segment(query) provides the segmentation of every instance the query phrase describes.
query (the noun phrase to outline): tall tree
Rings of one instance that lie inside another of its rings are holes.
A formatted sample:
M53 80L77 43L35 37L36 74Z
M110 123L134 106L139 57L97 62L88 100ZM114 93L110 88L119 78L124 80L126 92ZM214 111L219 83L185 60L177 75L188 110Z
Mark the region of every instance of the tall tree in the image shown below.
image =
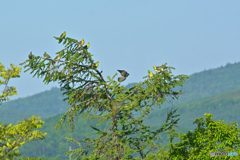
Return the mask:
M99 125L103 122L109 122L104 131L94 126L90 125L91 128L95 130L99 137L95 139L87 138L81 141L76 141L73 136L67 140L79 143L79 148L68 152L77 157L81 157L81 159L131 159L139 157L144 158L151 153L155 153L159 147L155 142L158 138L160 133L169 129L177 124L178 119L175 110L168 113L167 118L161 127L156 130L151 130L149 126L145 126L143 122L152 110L154 105L160 105L166 100L167 96L174 99L183 92L181 91L176 92L171 89L181 84L188 78L185 74L176 76L172 75L171 69L175 69L164 64L162 72L152 73L151 77L145 75L145 80L137 85L129 89L125 87L118 82L114 80L117 73L111 77L104 78L98 67L98 62L94 62L93 55L88 50L89 47L84 47L76 40L65 36L55 37L59 43L64 43L64 49L56 53L59 61L49 58L47 59L42 56L38 56L32 55L32 58L27 60L21 64L26 68L25 72L29 70L37 77L44 77L43 82L47 84L55 81L59 82L62 92L68 97L64 99L68 101L69 108L57 125L57 128L62 126L66 120L73 130L75 126L74 120L80 115L86 117L99 120ZM132 156L136 153L135 157Z

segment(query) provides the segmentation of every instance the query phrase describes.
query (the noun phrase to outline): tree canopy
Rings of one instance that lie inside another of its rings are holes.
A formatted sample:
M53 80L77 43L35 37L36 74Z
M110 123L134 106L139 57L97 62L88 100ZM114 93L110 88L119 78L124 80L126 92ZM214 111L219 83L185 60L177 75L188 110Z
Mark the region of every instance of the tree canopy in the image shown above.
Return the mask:
M30 70L33 76L43 77L43 82L47 84L55 81L59 82L61 89L66 96L65 100L67 100L70 107L59 122L56 127L61 127L66 120L73 130L75 119L80 115L86 118L97 119L99 123L108 122L106 128L102 130L92 125L88 126L95 130L99 137L95 139L87 138L80 142L71 137L67 140L77 142L80 148L67 153L83 159L102 159L106 158L117 159L134 159L133 154L136 153L137 159L144 158L149 154L155 152L159 147L155 142L158 138L158 134L174 127L179 119L175 109L169 112L167 118L159 129L151 131L150 126L146 126L142 123L151 111L154 104L160 105L168 98L176 99L183 91L174 91L171 89L179 85L181 86L188 77L185 75L180 75L174 76L171 71L173 67L167 66L167 63L155 68L155 73L148 70L148 74L144 77L144 81L130 88L125 87L118 82L114 80L116 74L111 77L109 76L105 79L98 67L99 62L95 62L92 54L88 52L89 44L83 45L84 40L79 41L66 36L66 31L59 37L54 38L64 45L64 49L56 53L55 59L45 52L42 57L31 53L29 55L29 59L22 63L26 69L25 72ZM127 76L123 74L128 72L121 72L125 80ZM140 114L136 117L132 112ZM148 86L143 88L143 85Z
M46 134L44 134L38 131L40 130L34 130L41 128L44 122L34 116L32 116L29 120L25 119L21 122L19 121L17 125L12 126L12 123L5 125L1 123L0 124L0 159L6 159L21 155L19 152L18 148L27 142L33 141L34 140L43 139ZM17 95L16 87L11 86L9 88L8 83L11 78L21 77L20 76L21 70L22 69L18 67L11 64L11 69L5 69L4 65L0 62L0 77L4 79L5 80L0 80L0 85L5 85L4 91L2 91L2 95L0 95L0 105L3 101L7 101L10 99L9 96Z

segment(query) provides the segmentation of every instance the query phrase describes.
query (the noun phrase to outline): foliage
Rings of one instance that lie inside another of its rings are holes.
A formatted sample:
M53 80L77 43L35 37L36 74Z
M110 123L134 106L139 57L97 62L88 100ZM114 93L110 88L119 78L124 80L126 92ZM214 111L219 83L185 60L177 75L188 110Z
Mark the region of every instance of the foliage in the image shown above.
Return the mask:
M69 145L73 149L77 149L78 145L74 142L67 142L66 137L71 135L76 138L76 139L81 140L85 139L86 137L93 138L97 138L97 136L96 131L91 129L89 126L90 124L95 127L100 127L100 129L104 129L107 123L103 123L101 126L97 126L97 120L94 120L86 119L83 117L79 117L75 122L75 130L67 132L69 128L68 126L63 127L61 130L57 130L53 129L59 120L63 115L64 114L59 114L59 115L46 119L45 118L45 123L43 127L39 130L44 133L47 132L47 135L46 135L44 140L33 142L31 142L19 148L19 151L23 154L27 155L30 157L42 157L53 158L53 157L62 159L66 158L65 151L66 153L69 149Z
M0 61L0 77L4 79L2 81L0 78L0 85L5 85L4 91L2 91L2 95L0 95L0 105L3 104L1 103L10 99L9 96L17 95L16 88L17 87L10 86L12 87L7 86L10 79L11 78L15 78L20 77L21 69L22 68L17 68L19 67L12 65L14 64L10 64L11 68L7 69L6 70L4 66Z
M179 143L175 144L171 151L169 151L172 158L179 159L219 159L219 156L211 157L210 154L212 152L236 152L240 155L240 134L238 124L231 122L231 125L223 123L225 121L212 121L212 114L205 113L205 120L202 118L198 118L193 122L197 124L197 127L194 132L190 131L184 134L180 137L181 141ZM234 156L230 157L225 156L225 159L237 159ZM161 155L161 153L158 154Z
M213 113L213 120L217 120L222 119L226 123L235 122L239 124L240 122L240 118L238 114L240 103L240 89L233 91L207 98L190 102L185 103L181 105L177 105L173 108L178 108L178 113L182 116L178 122L178 128L174 128L177 132L182 133L188 132L190 129L193 130L198 126L192 123L196 118L200 118L199 114L209 113ZM47 155L47 150L51 150L55 158L57 154L62 157L60 158L64 158L64 154L59 151L60 145L60 141L62 146L72 146L72 149L76 149L78 145L71 144L65 141L65 137L71 135L79 140L82 140L87 137L94 138L95 133L94 130L90 130L87 121L89 124L89 120L86 120L82 117L76 120L75 123L76 127L74 131L66 135L67 128L58 132L52 129L63 114L46 119L43 127L40 131L44 133L46 132L48 133L45 139L41 141L42 145L40 146L36 144L40 142L33 142L27 144L23 146L19 149L20 152L29 156L30 157L38 157L42 155L46 157L51 157L51 153ZM154 130L160 127L161 123L166 117L169 111L169 107L167 108L163 108L160 110L155 110L145 119L144 124L150 126L152 130ZM163 133L157 143L161 143L162 147L169 144L167 140L167 134ZM93 121L90 123L96 127L96 121ZM175 137L174 142L179 141ZM46 152L39 152L44 149ZM53 147L56 151L52 151ZM100 128L105 127L105 124ZM65 153L68 149L66 147Z
M19 150L17 150L19 146L21 146L27 142L28 142L39 139L43 139L46 134L41 133L37 130L32 131L33 129L37 129L42 127L42 124L45 123L34 116L33 116L28 120L24 119L24 121L20 122L18 122L18 125L11 126L13 125L11 123L6 125L2 124L0 124L0 159L6 159L10 158L11 160L14 156L18 156L20 155ZM9 96L17 95L16 88L17 87L9 87L7 86L10 79L11 78L21 77L20 76L21 68L18 68L18 67L11 64L11 69L6 70L4 66L0 62L0 77L6 80L5 81L1 80L0 79L0 84L5 86L5 88L2 95L0 95L0 102L6 101L9 100Z
M158 138L157 135L171 128L176 125L178 120L175 114L176 110L169 113L166 119L161 127L155 131L149 130L150 126L144 126L143 121L151 111L154 104L161 105L166 99L166 95L176 100L183 91L173 91L172 88L182 84L188 77L184 75L173 76L171 70L173 67L168 67L167 64L161 66L165 69L161 72L157 72L150 77L146 76L144 81L129 89L114 80L115 75L105 80L102 75L102 71L97 70L98 62L94 62L92 58L93 55L88 52L88 46L83 46L82 41L78 42L77 40L66 37L65 31L60 37L55 37L59 42L64 44L65 48L58 52L55 60L45 53L43 57L33 55L30 53L29 59L24 62L25 72L29 70L37 77L44 77L43 81L47 84L53 81L58 81L64 93L67 97L68 103L70 107L59 122L57 128L67 120L73 130L75 126L75 120L80 114L86 118L95 119L99 120L99 125L103 122L108 122L107 127L102 130L91 125L89 126L96 131L99 136L95 139L87 138L80 142L76 140L72 137L67 140L75 142L81 147L66 154L72 153L80 159L133 159L132 153L137 153L141 158L145 158L149 154L154 153L158 147L155 142ZM133 116L133 111L137 112L141 115L137 117ZM145 88L141 87L144 85L148 86ZM153 73L149 71L147 73Z
M0 158L4 158L3 159L7 157L11 158L14 156L18 156L20 155L18 150L17 150L19 146L21 146L27 142L28 142L40 139L44 139L44 136L47 135L40 132L38 131L40 130L35 130L33 129L38 129L42 127L42 124L45 123L34 116L33 116L28 120L24 119L24 121L20 122L18 122L18 125L11 126L13 125L11 123L5 126L4 125L0 125Z
M16 157L12 159L15 160L62 160L59 158L48 158L44 157L40 158L30 158L24 155L24 157L23 155L20 159L19 156L17 159Z

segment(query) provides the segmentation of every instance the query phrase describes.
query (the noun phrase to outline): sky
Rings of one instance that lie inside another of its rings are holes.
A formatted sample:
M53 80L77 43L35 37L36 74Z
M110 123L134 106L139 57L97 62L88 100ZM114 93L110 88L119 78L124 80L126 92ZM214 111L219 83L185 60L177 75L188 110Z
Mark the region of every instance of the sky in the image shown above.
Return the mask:
M21 67L19 64L26 60L31 50L34 55L42 55L46 51L50 56L55 57L55 53L64 48L52 36L60 36L65 30L68 37L74 38L80 40L84 38L86 42L90 42L89 52L94 55L94 59L100 62L99 69L103 71L104 77L108 76L113 76L119 69L128 71L131 75L121 84L126 85L133 82L140 82L144 80L141 78L148 74L147 70L153 70L153 65L160 65L167 63L171 66L175 67L174 75L183 74L190 75L197 72L226 65L226 63L234 63L240 61L240 0L234 0L232 1L220 0L211 1L207 0L196 1L190 0L173 0L169 1L157 0L146 1L140 0L123 1L97 0L85 1L77 0L65 1L67 0L16 1L0 1L1 8L0 13L1 26L0 27L0 60L8 69L10 66L10 62ZM33 78L29 71L24 73L24 67L20 78L10 80L9 85L17 87L18 95L10 98L13 99L29 96L55 87L59 87L59 83L51 83L45 86L42 79L37 77ZM3 86L0 86L0 90L3 90Z

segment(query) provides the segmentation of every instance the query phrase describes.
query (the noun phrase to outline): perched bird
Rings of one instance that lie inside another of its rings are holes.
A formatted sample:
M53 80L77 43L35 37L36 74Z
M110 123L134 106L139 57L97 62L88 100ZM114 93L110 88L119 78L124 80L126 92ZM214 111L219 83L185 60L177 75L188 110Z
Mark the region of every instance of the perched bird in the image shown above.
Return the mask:
M44 54L44 58L47 59L51 58L45 51Z
M122 74L120 75L126 77L130 74L124 70L117 70Z
M88 41L87 45L83 46L84 49L88 49L90 45L90 43Z
M29 59L32 59L33 56L31 51L30 54L28 56Z
M55 60L52 60L52 61L53 66L56 62L57 61L59 61L61 57L58 55L53 59Z
M94 64L96 68L97 66L98 68L99 62L99 61L98 61Z
M78 42L78 45L83 45L85 42L83 38L82 40Z
M158 67L155 65L153 66L155 71L157 72L161 72L169 67L166 67L167 63L163 64L165 65L159 66Z
M91 69L96 68L98 67L99 63L99 61L97 61L97 62L92 64L90 67Z
M55 62L60 60L61 56L60 58L60 55L57 55L54 59Z
M153 66L155 71L158 72L159 72L163 71L163 67L159 66L158 67L155 65Z
M60 38L65 38L66 34L66 31L65 31L61 34Z
M66 31L65 31L59 36L61 37L55 37L55 36L53 37L59 41L58 43L61 43L66 36Z
M118 78L118 82L123 82L129 75L129 73L127 71L123 70L117 70L121 73L121 77Z
M150 80L153 76L152 70L149 74L149 75Z

